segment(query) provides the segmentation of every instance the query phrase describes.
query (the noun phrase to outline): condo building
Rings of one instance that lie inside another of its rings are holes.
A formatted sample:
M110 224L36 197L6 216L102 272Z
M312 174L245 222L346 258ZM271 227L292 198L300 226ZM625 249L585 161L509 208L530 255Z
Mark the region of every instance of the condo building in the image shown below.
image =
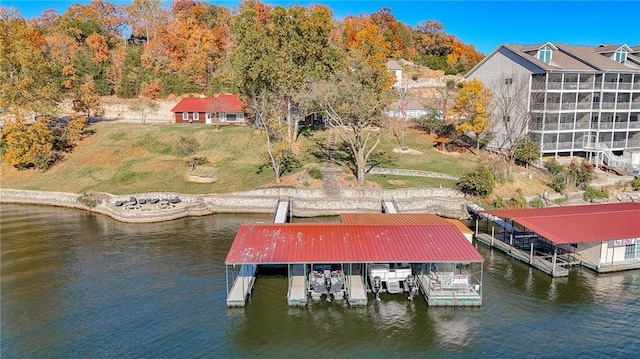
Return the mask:
M479 63L466 75L466 79L479 79L493 93L492 120L494 136L488 146L501 150L509 149L521 135L529 134L544 155L557 155L582 156L597 164L601 161L636 172L640 165L640 46L614 45L578 46L547 42L533 45L501 45Z

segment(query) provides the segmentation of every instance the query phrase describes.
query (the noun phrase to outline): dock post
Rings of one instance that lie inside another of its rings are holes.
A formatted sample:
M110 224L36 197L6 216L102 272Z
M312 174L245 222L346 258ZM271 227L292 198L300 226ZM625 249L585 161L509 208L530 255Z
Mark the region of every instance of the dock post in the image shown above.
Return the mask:
M534 246L533 242L531 242L530 245L530 257L529 264L531 265L533 260Z
M492 226L491 231L491 247L495 246L494 245L495 227Z
M552 277L555 277L556 267L557 246L555 244L554 246L553 262L552 273Z
M475 222L475 234L477 238L478 235L478 227L479 225L478 220L479 216L477 216Z

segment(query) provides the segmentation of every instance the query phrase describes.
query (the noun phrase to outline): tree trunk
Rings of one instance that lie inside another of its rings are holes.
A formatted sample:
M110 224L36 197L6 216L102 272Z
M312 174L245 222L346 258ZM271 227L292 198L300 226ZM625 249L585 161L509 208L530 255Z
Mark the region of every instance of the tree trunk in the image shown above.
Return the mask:
M357 180L357 184L360 186L364 186L366 182L365 181L365 174L366 162L363 155L359 153L357 155L356 153L356 158Z

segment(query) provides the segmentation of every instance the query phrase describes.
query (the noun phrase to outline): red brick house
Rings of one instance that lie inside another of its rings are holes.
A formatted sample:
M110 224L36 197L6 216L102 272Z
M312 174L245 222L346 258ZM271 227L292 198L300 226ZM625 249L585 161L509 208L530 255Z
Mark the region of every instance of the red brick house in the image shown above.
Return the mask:
M218 122L221 124L244 124L246 120L244 112L244 105L235 94L220 94L213 97L194 97L184 98L170 110L174 113L175 123L193 123L214 124Z

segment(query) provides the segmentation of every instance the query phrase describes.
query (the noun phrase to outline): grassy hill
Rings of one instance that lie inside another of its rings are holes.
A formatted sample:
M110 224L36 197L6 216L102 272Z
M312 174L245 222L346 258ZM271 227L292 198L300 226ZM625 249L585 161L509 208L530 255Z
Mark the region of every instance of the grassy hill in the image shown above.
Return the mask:
M170 125L150 125L110 122L100 122L92 125L96 133L81 142L73 152L68 154L62 162L45 172L33 170L18 170L3 163L1 167L2 173L2 187L22 189L58 191L78 193L97 191L118 194L158 191L172 191L184 193L219 193L245 190L262 187L274 186L274 176L270 168L258 171L259 166L268 162L262 133L250 127L224 127L219 130L212 126ZM394 153L393 149L398 146L397 140L390 135L385 137L379 148L390 160L385 167L431 171L460 175L478 163L478 158L471 154L444 154L435 150L432 144L433 136L409 128L406 132L406 145L419 154ZM301 158L301 166L283 181L283 186L314 187L313 178L299 175L306 169L324 166L324 161L311 155L315 148L315 140L326 141L329 131L316 131L308 138L300 137L297 144ZM197 155L207 157L211 164L195 169L197 173L212 177L212 183L199 183L189 179L191 173L184 158L177 157L173 147L181 136L192 136L201 144ZM383 175L367 175L370 186L387 188L455 186L455 181L423 178ZM345 170L344 183L355 186L355 178Z

